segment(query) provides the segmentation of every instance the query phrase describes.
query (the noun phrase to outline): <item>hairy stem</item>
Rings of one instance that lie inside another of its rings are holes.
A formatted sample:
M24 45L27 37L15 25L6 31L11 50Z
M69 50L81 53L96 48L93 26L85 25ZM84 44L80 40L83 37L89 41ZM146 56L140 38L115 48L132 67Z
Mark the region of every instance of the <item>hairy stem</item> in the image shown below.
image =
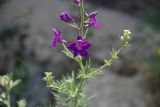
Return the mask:
M104 68L108 66L109 65L105 64L103 65L99 68L94 71L95 72L99 72L104 69ZM120 52L122 48L120 47L117 52L119 53ZM109 60L112 62L115 60L112 58Z
M83 2L85 1L81 0L80 5L80 16L81 20L80 18L80 24L79 35L84 36L84 7ZM84 81L84 79L81 79L80 82L77 93L76 94L74 98L73 99L73 107L77 107L79 97L81 90L82 92L82 88ZM80 69L84 70L82 69L84 69L82 61L82 58L80 58L79 65L80 65Z
M81 90L82 92L83 85L85 80L83 79L81 79L80 82L78 89L78 91L76 95L73 99L73 107L77 107L78 101L80 94Z
M84 79L80 79L80 82L77 93L76 94L74 98L73 96L73 107L77 107L79 97L81 90L82 92L82 88L84 81ZM81 57L79 63L80 66L80 69L84 70L82 69L84 69Z
M80 19L81 24L80 22L80 28L79 33L82 37L83 35L84 23L84 9L83 0L81 0L80 5L80 13L81 21Z

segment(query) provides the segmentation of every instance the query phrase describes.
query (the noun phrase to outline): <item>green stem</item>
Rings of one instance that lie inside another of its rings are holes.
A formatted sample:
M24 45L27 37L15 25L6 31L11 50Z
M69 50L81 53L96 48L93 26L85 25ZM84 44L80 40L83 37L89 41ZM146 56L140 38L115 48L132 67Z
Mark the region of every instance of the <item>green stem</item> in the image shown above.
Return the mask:
M94 72L98 72L102 70L109 65L105 64L103 65L99 68L94 71ZM122 48L120 47L117 52L119 53L120 52ZM111 60L112 63L114 60L113 58L109 60Z
M80 11L81 21L79 33L82 37L83 36L83 32L84 24L84 11L83 0L81 0L80 5Z
M84 69L82 61L82 58L83 57L79 56L80 57L79 64L81 70L85 70Z
M83 39L87 39L88 28L87 28L83 37Z
M104 69L107 65L105 64L99 68L93 72L98 72Z
M78 101L80 94L81 90L82 92L83 85L85 80L83 79L81 79L80 82L78 89L78 91L76 95L73 99L73 107L77 107Z
M85 79L81 79L79 87L79 92L83 91L82 90L82 89ZM79 94L78 95L79 97Z
M84 36L84 9L83 2L85 1L81 0L80 5L80 18L81 16L80 24L79 35ZM76 94L74 98L73 99L73 107L77 107L79 97L80 93L82 90L83 85L84 81L84 79L81 79L80 82L77 93ZM82 64L82 59L81 57L79 61L80 69L84 70L83 63Z
M8 99L7 106L10 107L11 107L10 100L10 96L8 92L8 96L7 94L8 98L7 101Z
M84 82L84 79L80 79L80 83L78 89L78 90L74 98L73 99L73 107L77 107L78 101L79 96L81 91L82 91L82 87ZM80 69L84 70L82 69L84 69L81 57L79 63L80 66Z
M6 103L7 107L11 107L11 103L10 100L12 100L10 99L10 86L8 85L8 86L6 90L8 90L6 91L6 95L7 97L6 97L7 99L6 99L7 100L7 104ZM9 81L10 82L10 81ZM9 83L8 84L9 84Z
M73 99L73 107L77 107L77 97L76 95Z

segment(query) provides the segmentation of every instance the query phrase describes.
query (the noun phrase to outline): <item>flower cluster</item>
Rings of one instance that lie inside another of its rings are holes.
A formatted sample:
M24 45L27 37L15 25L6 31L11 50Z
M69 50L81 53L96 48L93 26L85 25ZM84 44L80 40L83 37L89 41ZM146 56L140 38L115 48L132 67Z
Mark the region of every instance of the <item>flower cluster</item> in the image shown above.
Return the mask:
M85 36L83 32L81 33L83 34L78 34L77 39L76 41L70 42L67 41L62 38L62 34L61 31L55 28L53 28L53 30L52 30L54 35L53 36L53 40L51 42L50 47L53 47L57 46L58 43L60 43L64 44L65 48L66 46L68 50L73 54L74 58L78 56L79 55L85 58L87 58L89 55L87 50L91 45L92 44L88 41L83 39L86 39L86 33ZM79 32L83 31L82 30L83 29L88 29L90 27L95 26L97 28L102 28L102 25L98 23L97 22L96 15L97 17L98 12L96 11L92 12L89 14L84 14L84 13L83 11L83 16L80 16L84 18L84 15L86 15L87 19L85 20L86 19L81 20L82 23L78 26L79 25L75 23L75 20L69 12L65 11L61 13L60 12L59 19L62 21L73 27L75 27L75 25ZM80 6L81 0L74 0L74 2ZM86 31L87 34L87 30Z
M83 40L82 36L78 36L76 41L72 43L70 43L67 47L74 55L74 57L78 56L79 53L82 57L88 57L88 54L87 49L91 46L90 42L86 41L83 41Z
M84 83L88 80L98 75L102 72L104 68L108 67L117 59L119 54L122 49L127 47L129 44L131 32L128 30L124 30L124 32L122 36L120 36L120 46L118 49L113 47L111 51L109 52L111 57L109 58L111 59L106 59L104 60L104 64L97 68L92 65L91 60L89 57L88 49L91 47L91 43L88 40L88 31L90 27L103 28L102 24L98 24L97 18L98 12L96 11L89 13L86 12L83 5L84 1L85 0L74 0L75 5L76 4L80 11L80 17L79 17L75 19L70 13L70 12L65 11L61 13L60 12L59 18L61 21L78 30L78 33L76 37L77 39L74 41L69 41L64 39L63 40L62 33L59 29L53 28L53 39L51 42L50 47L55 47L59 43L63 45L64 49L62 52L66 54L69 58L71 58L76 61L79 65L79 69L77 71L73 71L71 75L65 77L61 80L60 81L56 81L52 75L52 72L46 72L44 77L43 80L47 83L47 87L53 90L52 94L53 93L56 99L56 107L86 107L88 102L90 98L86 96L83 90Z

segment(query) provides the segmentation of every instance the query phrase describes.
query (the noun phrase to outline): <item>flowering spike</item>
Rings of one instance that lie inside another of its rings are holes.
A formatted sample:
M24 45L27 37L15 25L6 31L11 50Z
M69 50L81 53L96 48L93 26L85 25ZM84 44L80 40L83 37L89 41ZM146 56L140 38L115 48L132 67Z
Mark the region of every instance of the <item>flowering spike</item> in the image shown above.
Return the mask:
M54 28L53 27L52 31L54 34L52 42L51 41L50 47L54 47L57 46L58 43L61 43L68 42L66 41L62 38L61 33L60 31Z
M54 105L56 106L65 104L65 107L78 107L82 106L87 105L88 101L82 101L89 98L84 94L83 89L84 84L88 78L89 79L90 79L97 75L98 75L102 72L104 68L108 66L108 67L111 66L112 62L118 58L118 55L122 48L126 48L129 44L130 36L131 32L128 30L124 30L124 33L120 38L121 43L119 49L114 48L110 51L111 59L107 60L104 60L104 64L100 67L98 68L92 67L92 65L90 61L89 56L88 50L91 45L91 44L88 40L87 42L88 36L88 32L89 28L93 26L97 28L102 28L102 24L97 23L97 17L96 19L98 12L94 11L89 14L87 14L86 10L85 12L84 3L85 0L74 0L74 2L79 8L78 7L80 15L80 16L76 18L80 21L75 21L73 17L66 11L60 14L59 19L66 23L72 27L76 28L78 31L79 35L75 41L67 43L63 43L66 42L63 38L62 39L61 32L53 28L53 34L54 32L52 43L51 41L50 47L55 46L59 43L62 43L64 49L62 52L66 54L69 58L74 59L79 64L79 68L78 73L72 73L72 76L68 76L65 78L59 81L55 81L53 75L52 77L52 73L45 73L45 77L42 79L47 82L47 87L48 87L57 92L58 93L54 93L55 97L58 101L58 105ZM85 59L83 58L89 58L87 59L83 60Z
M74 57L78 56L78 54L82 56L83 57L88 57L88 54L87 49L91 46L90 42L86 41L83 41L83 40L82 36L78 36L76 41L72 43L71 43L66 47L73 53Z
M65 12L61 13L59 17L60 19L61 20L68 23L73 23L74 21L74 20L71 16L66 10Z

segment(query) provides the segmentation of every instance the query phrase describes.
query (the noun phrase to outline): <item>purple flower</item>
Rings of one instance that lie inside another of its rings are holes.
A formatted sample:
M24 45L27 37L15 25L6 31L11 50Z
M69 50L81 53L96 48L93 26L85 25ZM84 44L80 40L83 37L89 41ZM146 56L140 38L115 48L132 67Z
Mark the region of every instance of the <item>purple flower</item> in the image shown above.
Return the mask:
M88 54L87 49L91 46L90 42L86 41L83 41L83 40L82 36L78 36L76 41L72 43L70 43L67 47L69 50L70 51L73 53L74 57L78 56L79 53L82 57L88 57Z
M80 0L73 0L76 2L74 3L80 4Z
M92 12L86 16L90 17L89 18L87 21L87 26L91 27L94 26L97 28L102 28L102 24L97 23L97 21L96 17L98 13L97 11L93 12Z
M54 34L53 39L50 45L50 47L54 47L57 46L58 43L61 43L68 42L66 41L62 38L61 33L60 31L54 28L52 30Z
M66 10L65 12L61 13L59 17L61 18L59 19L65 22L70 23L74 22L74 20L71 16Z

